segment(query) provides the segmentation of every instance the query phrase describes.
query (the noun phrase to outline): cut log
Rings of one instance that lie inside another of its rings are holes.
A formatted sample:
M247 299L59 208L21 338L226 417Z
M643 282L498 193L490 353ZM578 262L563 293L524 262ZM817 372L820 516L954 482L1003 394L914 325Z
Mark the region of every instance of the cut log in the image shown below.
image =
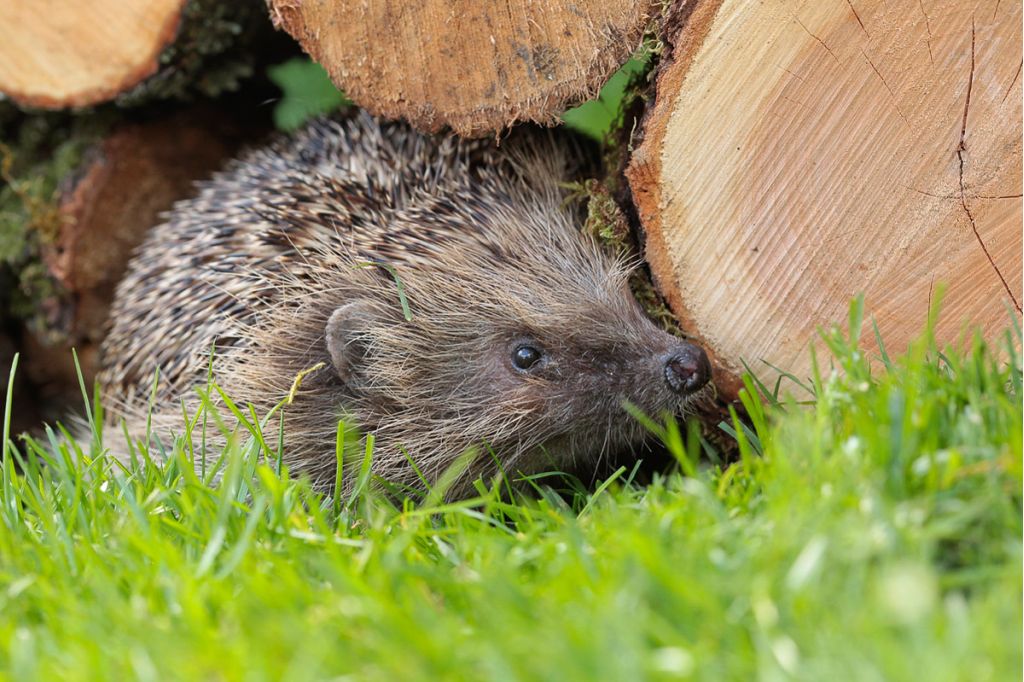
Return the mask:
M231 115L206 108L197 108L152 121L118 126L85 153L79 167L67 177L59 193L60 230L55 239L42 245L41 257L61 293L48 303L56 308L50 317L60 321L61 329L25 330L23 369L33 384L49 396L67 396L76 394L77 378L70 351L75 346L88 386L96 369L97 349L105 331L106 316L116 287L135 248L175 201L188 197L195 191L194 182L210 175L245 142L263 134L261 125L239 125Z
M20 104L45 108L82 107L97 104L131 92L131 100L173 98L194 90L210 95L234 88L240 78L249 75L253 58L248 44L266 36L271 26L256 0L19 0L0 1L0 91Z
M45 107L84 106L107 100L137 84L157 70L160 52L175 38L185 0L91 0L87 2L69 2L65 0L15 1L0 3L0 90L21 103Z
M405 119L422 130L434 133L446 125L465 136L485 135L526 119L551 125L568 105L593 97L601 86L638 46L653 4L652 0L563 0L541 3L522 0L494 3L471 0L381 1L370 3L357 0L267 0L275 24L290 33L315 60L325 67L335 84L360 105L376 115Z
M955 342L967 324L991 335L1006 329L1022 307L1021 2L986 1L850 0L844 2L705 0L681 4L667 25L670 53L657 78L657 102L648 115L627 173L646 239L646 254L659 287L682 322L715 355L720 393L734 397L744 361L760 376L774 378L769 364L805 378L810 372L809 344L815 342L817 327L844 319L849 300L861 291L890 353L901 350L924 329L930 305L941 283L947 286L936 334L940 342ZM869 351L875 342L868 326L861 344Z

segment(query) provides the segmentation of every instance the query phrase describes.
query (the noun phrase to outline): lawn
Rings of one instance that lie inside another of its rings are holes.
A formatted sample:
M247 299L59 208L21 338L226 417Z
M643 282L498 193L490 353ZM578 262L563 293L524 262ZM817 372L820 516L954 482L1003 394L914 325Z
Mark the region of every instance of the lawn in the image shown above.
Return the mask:
M488 482L478 499L446 504L440 494L396 506L364 486L348 497L322 498L280 472L253 439L238 441L222 459L223 477L217 485L196 476L186 453L175 450L165 465L145 455L127 468L96 452L78 458L59 438L13 439L5 446L0 509L0 673L9 679L484 680L1008 680L1020 677L1022 628L1022 431L1020 327L990 347L969 338L960 351L938 349L927 333L903 357L865 356L837 329L825 334L832 357L818 357L820 371L803 385L762 386L763 402L745 396L752 418L719 427L738 433L742 456L729 466L708 461L693 431L659 427L679 465L644 487L624 468L590 493L558 494L538 483L534 494L509 496L505 487ZM856 303L852 329L861 327Z

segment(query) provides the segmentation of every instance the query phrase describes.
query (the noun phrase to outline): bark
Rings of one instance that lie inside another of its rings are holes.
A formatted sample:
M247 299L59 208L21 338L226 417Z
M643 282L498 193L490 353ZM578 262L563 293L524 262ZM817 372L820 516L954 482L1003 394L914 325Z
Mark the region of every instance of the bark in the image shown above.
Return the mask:
M391 0L369 3L352 0L267 0L275 24L289 32L315 60L324 66L337 86L361 106L382 117L406 119L419 128L433 133L448 125L461 135L478 136L498 131L518 121L530 120L552 125L567 106L593 97L601 86L638 46L654 4L652 0L580 0L543 3L515 0L505 3L489 3L476 0L430 0L418 3Z

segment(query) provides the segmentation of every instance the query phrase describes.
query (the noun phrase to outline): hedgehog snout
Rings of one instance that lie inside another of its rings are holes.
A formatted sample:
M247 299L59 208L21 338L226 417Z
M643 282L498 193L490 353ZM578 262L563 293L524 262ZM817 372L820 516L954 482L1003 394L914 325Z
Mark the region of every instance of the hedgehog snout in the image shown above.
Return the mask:
M664 378L670 390L674 393L680 395L689 395L704 387L711 378L711 365L705 352L700 348L692 344L681 342L663 356Z

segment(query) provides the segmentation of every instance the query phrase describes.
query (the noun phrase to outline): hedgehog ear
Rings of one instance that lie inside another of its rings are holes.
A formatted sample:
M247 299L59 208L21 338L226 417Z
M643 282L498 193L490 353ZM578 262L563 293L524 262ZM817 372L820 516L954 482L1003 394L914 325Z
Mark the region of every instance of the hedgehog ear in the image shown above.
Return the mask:
M365 332L373 316L370 305L361 301L354 301L341 306L334 310L326 324L326 344L335 372L344 382L351 382L365 354Z

